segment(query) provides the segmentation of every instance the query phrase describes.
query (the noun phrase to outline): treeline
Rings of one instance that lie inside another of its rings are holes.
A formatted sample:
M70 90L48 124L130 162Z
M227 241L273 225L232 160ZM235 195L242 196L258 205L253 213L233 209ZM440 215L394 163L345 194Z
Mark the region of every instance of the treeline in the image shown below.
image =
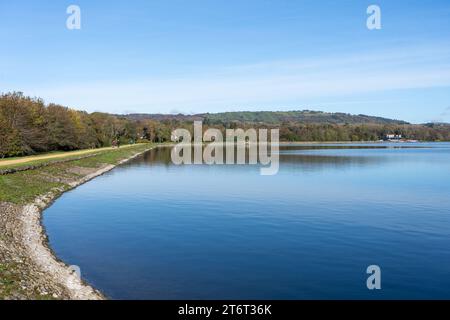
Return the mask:
M102 113L88 113L71 109L57 104L45 104L41 99L27 97L20 93L8 93L0 96L0 157L8 157L28 155L43 152L62 150L66 151L71 150L110 146L116 139L123 144L146 141L151 142L165 142L170 141L172 131L177 128L185 128L192 131L192 120L183 120L171 118L163 120L157 120L143 116L136 117L113 115ZM414 125L400 123L365 123L361 124L349 123L345 124L327 123L305 123L289 120L276 125L272 124L244 122L230 118L216 118L204 120L203 130L213 127L221 130L241 128L279 128L281 141L374 141L382 139L389 133L402 134L404 138L426 141L450 141L450 125L444 124Z
M344 113L334 113L306 110L301 111L246 111L234 112L208 113L188 115L180 114L128 114L127 118L135 120L151 119L160 121L165 120L193 121L198 120L211 125L236 122L240 123L255 124L261 123L271 125L280 125L286 123L321 124L409 124L405 121L365 115L355 115Z
M28 97L16 92L0 95L0 157L8 157L28 155L36 153L61 150L65 151L110 146L114 140L119 140L122 144L133 143L142 138L147 138L153 141L163 142L170 139L170 129L165 125L152 121L138 122L103 113L88 113L71 109L57 104L46 105L41 99Z
M405 139L425 141L450 141L450 125L437 125L433 124L425 125L417 125L407 124L398 125L388 124L384 125L378 124L346 124L342 125L332 124L286 124L280 127L280 139L287 141L317 141L321 142L328 141L373 141L384 140L387 134L400 134Z
M245 112L228 112L212 114L206 114L202 115L207 123L215 123L237 121L245 123L261 123L277 125L285 123L325 124L409 124L403 121L378 117L363 115L355 115L343 113L331 113L319 111L304 110L302 111L267 111Z
M405 124L322 124L307 123L286 122L279 125L243 123L234 121L233 122L210 124L203 124L203 128L213 127L224 131L229 128L233 129L240 128L244 129L253 128L257 129L261 128L274 129L280 129L280 141L293 142L327 142L338 141L342 142L373 141L385 140L387 134L394 134L401 135L405 139L425 141L450 141L450 124L427 124L423 125Z

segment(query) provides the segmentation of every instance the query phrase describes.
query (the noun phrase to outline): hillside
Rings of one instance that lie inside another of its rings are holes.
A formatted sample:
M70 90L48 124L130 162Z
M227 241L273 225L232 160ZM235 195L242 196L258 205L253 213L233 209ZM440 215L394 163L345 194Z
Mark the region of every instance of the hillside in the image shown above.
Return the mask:
M304 111L261 111L249 112L251 111L237 112L211 113L191 115L175 114L177 115L151 114L131 114L124 116L128 119L133 120L147 120L149 119L158 121L169 120L187 121L200 120L210 124L235 122L246 123L264 123L272 125L286 123L304 123L327 124L396 124L398 125L409 124L404 121L364 115L354 115L343 113L329 113L318 111L303 110Z

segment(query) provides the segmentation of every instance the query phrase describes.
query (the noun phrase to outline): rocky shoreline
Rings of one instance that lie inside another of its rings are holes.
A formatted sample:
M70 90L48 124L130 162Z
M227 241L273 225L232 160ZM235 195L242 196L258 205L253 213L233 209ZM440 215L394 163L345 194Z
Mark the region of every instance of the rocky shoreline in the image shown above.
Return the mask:
M110 164L95 168L79 168L79 172L83 172L83 177L72 180L66 180L66 187L55 188L46 194L38 197L30 203L19 205L0 201L0 268L1 274L0 285L4 285L2 299L56 299L79 300L102 300L106 298L103 294L83 281L72 268L57 258L49 246L47 236L41 222L43 210L52 204L55 199L65 192L85 183L150 150L155 147L150 147L142 151L138 152L114 165ZM15 286L8 290L8 283L19 283L19 286Z

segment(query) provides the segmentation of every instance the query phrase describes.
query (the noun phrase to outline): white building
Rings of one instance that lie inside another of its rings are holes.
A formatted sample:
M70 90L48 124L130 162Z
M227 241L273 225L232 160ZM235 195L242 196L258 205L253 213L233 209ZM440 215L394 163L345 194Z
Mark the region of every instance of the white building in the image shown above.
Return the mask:
M386 137L387 140L398 140L402 139L402 135L398 134L387 134Z

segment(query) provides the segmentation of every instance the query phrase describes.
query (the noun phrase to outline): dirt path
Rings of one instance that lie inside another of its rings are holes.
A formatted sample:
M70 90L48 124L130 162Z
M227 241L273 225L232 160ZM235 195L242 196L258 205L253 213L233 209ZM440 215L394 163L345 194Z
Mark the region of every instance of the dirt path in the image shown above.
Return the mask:
M34 156L29 156L7 160L0 160L0 167L4 167L14 165L21 164L25 164L31 162L42 160L57 159L61 159L69 157L76 156L84 155L92 153L97 153L100 151L105 151L112 150L112 147L105 147L107 148L89 149L74 151L66 152L54 154L45 154ZM134 145L126 145L119 148L126 148Z

